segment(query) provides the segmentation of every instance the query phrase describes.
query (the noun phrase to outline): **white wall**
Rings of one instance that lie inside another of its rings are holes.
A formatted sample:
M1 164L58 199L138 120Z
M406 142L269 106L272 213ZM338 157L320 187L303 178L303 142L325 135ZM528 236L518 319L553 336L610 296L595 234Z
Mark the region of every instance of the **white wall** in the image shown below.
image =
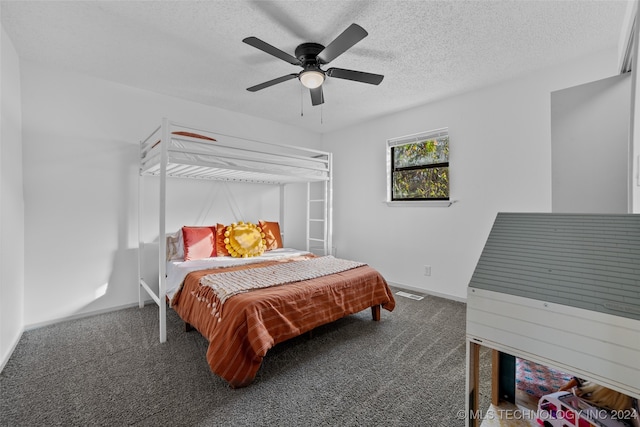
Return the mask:
M558 213L629 213L629 173L628 169L629 159L631 92L631 73L626 73L561 90L551 93L552 188L552 211Z
M631 128L632 142L630 145L630 157L629 166L630 176L629 183L630 213L635 213L640 214L640 86L637 81L639 71L636 67L632 72L634 81L632 85L632 93L633 103L632 107L633 121Z
M23 332L24 280L24 211L22 169L21 103L20 90L20 69L18 56L13 45L3 28L0 35L0 62L1 66L0 73L0 211L0 371L4 365Z
M367 262L381 271L388 281L409 289L462 299L466 298L466 289L497 212L550 212L551 202L550 92L614 75L617 71L617 49L613 47L608 51L493 86L409 110L323 136L323 148L334 152L334 243L338 256ZM383 203L386 196L385 144L387 139L448 126L450 134L451 197L458 202L450 207L390 207ZM424 276L424 265L432 265L432 276Z
M144 138L159 124L162 117L215 130L222 133L265 141L319 147L320 135L249 116L144 91L76 74L48 68L26 61L21 64L22 71L25 222L25 304L24 323L29 327L80 314L106 310L137 302L137 275L138 141ZM172 180L168 186L169 199L168 228L175 230L185 224L229 222L235 219L229 207L230 200L222 185L190 180ZM243 193L235 198L246 220L278 219L279 208L278 187L252 186L232 184L233 191ZM285 232L287 236L296 235L298 229L304 230L304 218L297 220L286 212ZM157 211L149 209L143 220L146 229L157 238ZM287 241L285 236L285 244L293 246L304 244L294 240ZM155 208L154 196L144 199Z
M635 213L640 214L640 85L636 82L632 87L633 89L632 94L634 104L632 108L633 113L632 138L632 143L630 147L630 167L629 165L630 174L629 187L630 185L629 196L631 200L630 205L630 213ZM637 79L637 75L640 71L636 69L631 71L636 74L633 79Z
M635 66L640 58L640 37L639 30L636 26L636 30L633 35L633 52L632 54L634 66L631 71L632 77L632 105L631 109L633 117L630 128L631 142L629 152L629 168L630 174L629 185L630 213L640 213L640 83L638 80L640 72L639 67ZM629 6L624 35L631 32L633 19L635 18L636 22L640 22L640 10L638 7L638 2L635 1ZM620 45L627 47L624 43Z

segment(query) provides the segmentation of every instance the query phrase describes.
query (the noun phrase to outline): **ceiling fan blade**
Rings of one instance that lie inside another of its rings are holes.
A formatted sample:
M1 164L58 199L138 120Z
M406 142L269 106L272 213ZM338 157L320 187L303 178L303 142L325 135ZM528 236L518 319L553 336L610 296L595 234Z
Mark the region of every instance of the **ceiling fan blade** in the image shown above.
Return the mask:
M322 86L318 87L310 90L312 105L315 106L324 103L324 97L323 93Z
M243 42L258 49L287 62L294 65L303 65L298 59L291 55L261 40L255 37L248 37L244 39L243 38Z
M277 78L257 85L247 88L247 90L251 92L255 92L266 88L279 83L295 78L299 75L294 73Z
M369 34L361 27L355 23L352 24L342 33L320 52L317 57L320 63L325 64L333 60L367 36Z
M374 74L365 72L350 70L339 68L330 68L326 71L326 75L337 78L350 80L360 82L377 85L381 83L384 77L383 75Z

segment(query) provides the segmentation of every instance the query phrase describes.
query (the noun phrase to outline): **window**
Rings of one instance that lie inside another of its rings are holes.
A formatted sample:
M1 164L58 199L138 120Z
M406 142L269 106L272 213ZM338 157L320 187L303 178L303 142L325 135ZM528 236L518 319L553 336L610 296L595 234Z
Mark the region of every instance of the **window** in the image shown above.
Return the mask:
M387 141L388 201L412 201L449 200L449 136L447 128L393 139Z

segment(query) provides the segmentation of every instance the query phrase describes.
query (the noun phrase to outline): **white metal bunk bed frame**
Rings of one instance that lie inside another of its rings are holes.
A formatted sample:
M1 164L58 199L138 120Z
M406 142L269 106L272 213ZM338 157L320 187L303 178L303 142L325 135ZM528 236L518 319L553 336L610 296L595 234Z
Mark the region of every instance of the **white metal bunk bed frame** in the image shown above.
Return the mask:
M144 307L145 299L144 290L159 307L159 338L161 343L166 341L166 216L166 177L175 177L245 183L260 183L280 186L280 226L284 225L284 185L291 183L307 183L307 206L306 251L318 251L325 255L331 254L332 247L332 153L284 144L272 143L232 136L174 122L164 117L160 125L145 139L140 142L139 197L138 228L139 237L138 258L138 280L139 308ZM158 270L159 274L158 293L154 292L143 276L142 268L145 243L142 238L143 198L143 176L157 176L159 180L159 197ZM178 131L215 138L215 142L195 137L173 134ZM321 224L322 236L313 235L312 223ZM320 192L311 187L315 184L322 187ZM220 147L223 153L216 151ZM321 218L315 217L320 212Z

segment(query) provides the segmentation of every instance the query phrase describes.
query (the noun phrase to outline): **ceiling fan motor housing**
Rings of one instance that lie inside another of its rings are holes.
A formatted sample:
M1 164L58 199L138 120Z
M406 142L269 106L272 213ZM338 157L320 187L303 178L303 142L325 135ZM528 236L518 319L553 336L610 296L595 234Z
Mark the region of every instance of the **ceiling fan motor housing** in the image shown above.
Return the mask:
M310 69L315 70L319 70L320 65L317 59L317 55L324 50L325 47L323 45L316 43L304 43L295 48L295 55L300 62L302 63L302 67L306 70Z

